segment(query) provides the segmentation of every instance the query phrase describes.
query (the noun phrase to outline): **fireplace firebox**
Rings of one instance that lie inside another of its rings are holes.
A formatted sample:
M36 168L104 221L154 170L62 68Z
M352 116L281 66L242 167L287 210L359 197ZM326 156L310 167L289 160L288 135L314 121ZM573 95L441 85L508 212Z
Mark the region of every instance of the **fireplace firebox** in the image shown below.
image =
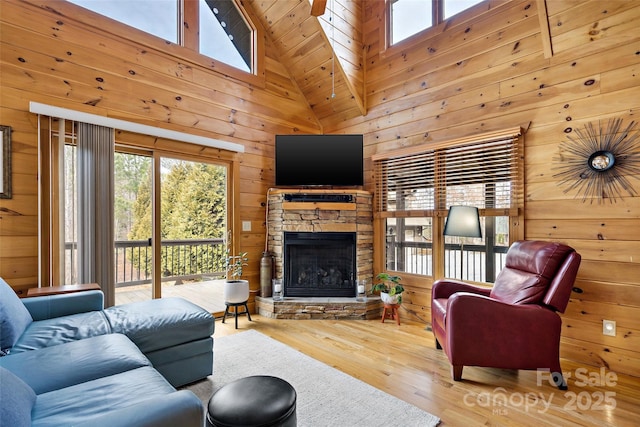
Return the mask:
M285 297L353 297L355 293L356 263L356 233L346 232L284 232L284 291Z

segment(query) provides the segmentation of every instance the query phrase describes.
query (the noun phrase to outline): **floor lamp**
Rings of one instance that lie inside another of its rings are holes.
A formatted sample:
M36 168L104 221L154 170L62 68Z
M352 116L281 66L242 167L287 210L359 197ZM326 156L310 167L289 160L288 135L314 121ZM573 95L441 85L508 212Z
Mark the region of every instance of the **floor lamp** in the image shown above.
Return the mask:
M443 234L444 236L481 238L482 234L480 222L479 212L478 208L469 206L450 206ZM463 279L464 265L464 251L463 247L464 245L461 240L461 279Z

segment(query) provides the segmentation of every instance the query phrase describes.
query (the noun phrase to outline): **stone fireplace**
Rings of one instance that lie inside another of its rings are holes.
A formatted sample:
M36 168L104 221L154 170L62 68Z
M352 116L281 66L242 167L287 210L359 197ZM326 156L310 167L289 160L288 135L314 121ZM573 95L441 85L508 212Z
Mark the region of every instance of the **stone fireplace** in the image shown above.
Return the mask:
M374 318L380 315L379 298L372 297L363 302L355 299L355 280L367 279L370 285L372 278L373 246L372 193L360 190L284 189L269 190L267 197L267 249L274 256L275 278L283 278L285 297L283 301L274 301L270 298L256 298L259 313L268 317L305 319L314 318Z
M346 232L284 232L284 246L283 255L284 275L284 297L355 297L356 261L356 233Z

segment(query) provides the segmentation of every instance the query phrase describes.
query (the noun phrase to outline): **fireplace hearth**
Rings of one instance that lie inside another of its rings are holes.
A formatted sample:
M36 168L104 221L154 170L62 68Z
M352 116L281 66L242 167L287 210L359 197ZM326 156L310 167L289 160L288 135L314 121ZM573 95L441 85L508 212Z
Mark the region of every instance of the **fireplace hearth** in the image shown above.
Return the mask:
M356 259L356 233L342 232L284 232L284 297L355 297Z

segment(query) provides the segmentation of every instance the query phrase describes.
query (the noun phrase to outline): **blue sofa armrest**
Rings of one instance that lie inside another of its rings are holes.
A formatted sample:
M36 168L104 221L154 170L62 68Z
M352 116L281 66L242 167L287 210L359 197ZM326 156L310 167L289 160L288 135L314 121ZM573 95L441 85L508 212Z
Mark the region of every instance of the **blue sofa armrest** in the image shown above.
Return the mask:
M84 422L76 425L80 427L173 427L177 426L184 427L204 427L204 408L202 402L193 392L186 390L181 390L164 396L151 398L147 400L128 407L110 411L98 417L88 419Z
M102 310L104 307L104 295L102 291L95 290L75 293L61 294L28 298L21 299L21 300L31 315L34 321L47 319L85 312Z

